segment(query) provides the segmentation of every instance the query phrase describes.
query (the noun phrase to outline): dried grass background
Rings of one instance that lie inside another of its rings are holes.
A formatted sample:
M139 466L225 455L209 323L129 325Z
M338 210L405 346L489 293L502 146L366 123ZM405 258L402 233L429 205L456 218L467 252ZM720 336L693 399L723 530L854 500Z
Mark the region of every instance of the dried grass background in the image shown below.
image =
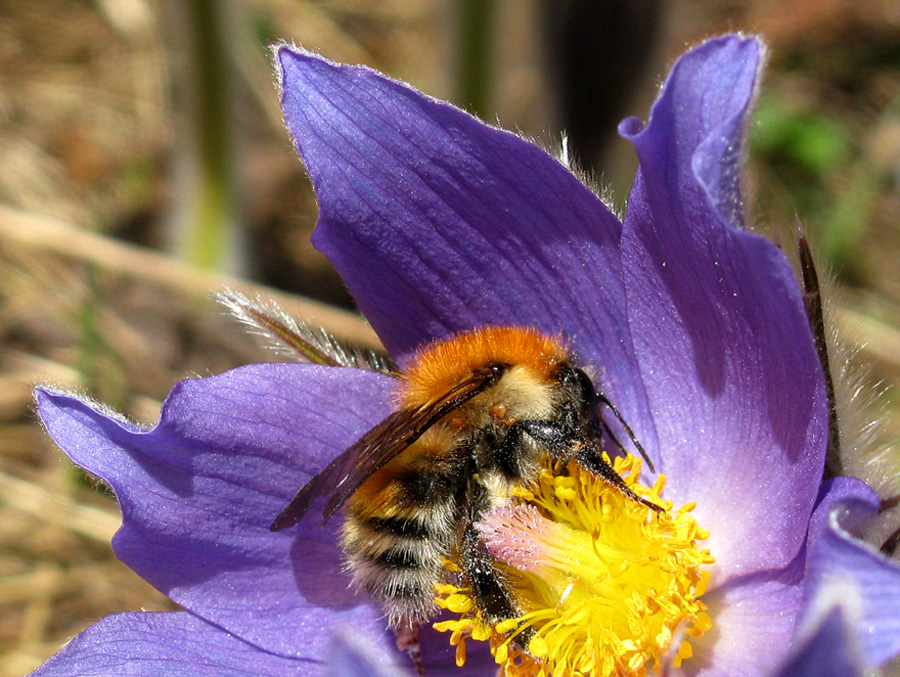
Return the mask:
M308 242L316 207L301 166L282 127L264 43L268 36L291 40L339 60L369 63L440 97L452 95L452 3L429 0L249 0L234 3L233 75L240 87L242 214L251 248L246 269L255 283L197 270L163 253L173 200L179 87L180 45L171 24L175 0L46 0L0 3L0 676L22 675L32 670L75 634L104 615L130 609L165 610L173 605L114 558L108 543L120 521L114 500L73 468L43 433L31 408L31 388L38 382L78 388L140 420L155 421L160 401L180 377L219 373L236 365L274 358L258 348L207 297L224 286L272 295L294 313L362 343L374 343L372 332L350 312L265 288L263 281L334 304L349 303L340 283ZM852 146L812 180L819 192L809 225L815 237L828 238L844 221L857 229L836 265L850 286L835 305L832 320L861 346L861 358L874 366L870 380L895 388L900 380L900 192L900 7L898 3L845 0L680 0L666 4L647 77L637 79L625 112L644 116L668 63L688 44L725 29L758 32L769 38L771 61L765 89L778 103L823 116ZM494 108L500 122L550 145L558 134L545 65L535 34L539 14L532 0L514 0L498 5ZM790 224L805 205L794 193L777 144L762 145L752 161L753 188L768 219ZM635 167L623 143L612 144L594 173L623 199ZM900 436L895 393L877 399L889 444Z

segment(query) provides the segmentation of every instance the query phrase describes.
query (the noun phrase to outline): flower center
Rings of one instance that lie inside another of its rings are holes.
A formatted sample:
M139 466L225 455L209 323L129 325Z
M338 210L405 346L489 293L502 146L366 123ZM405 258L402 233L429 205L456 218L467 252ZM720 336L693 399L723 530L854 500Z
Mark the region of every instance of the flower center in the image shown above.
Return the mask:
M702 567L714 561L707 550L698 549L697 542L709 536L692 518L693 503L674 511L671 502L660 499L666 477L660 475L652 488L639 484L640 460L629 456L614 461L614 468L634 492L666 509L660 513L654 512L575 464L555 463L543 471L535 487L514 490L511 502L487 512L476 527L501 579L505 581L518 615L512 618L488 620L458 565L447 562L448 569L459 572L459 585L437 585L437 603L460 617L435 624L435 629L452 632L450 642L457 647L457 665L465 663L465 639L489 641L492 654L506 676L624 675L643 672L650 660L658 672L663 664L676 666L693 654L687 637L699 637L712 626L701 600L709 575Z

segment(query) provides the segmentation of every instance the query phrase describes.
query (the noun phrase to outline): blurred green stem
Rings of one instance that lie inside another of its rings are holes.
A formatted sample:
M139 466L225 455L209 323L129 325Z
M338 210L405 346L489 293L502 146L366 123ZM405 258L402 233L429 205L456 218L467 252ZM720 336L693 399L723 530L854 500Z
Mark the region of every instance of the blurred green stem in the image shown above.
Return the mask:
M491 75L491 63L492 33L495 5L494 0L458 0L458 33L457 38L458 60L457 100L469 111L483 118L489 114Z
M99 311L100 301L99 287L96 268L90 264L86 269L88 288L88 295L84 302L77 310L76 315L80 332L78 350L78 366L82 381L81 385L86 388L92 396L98 396L96 388L100 381L98 357L103 348L103 341L98 326L97 316Z
M232 2L224 0L186 0L168 4L176 51L183 60L176 97L181 99L181 111L185 118L177 139L175 152L181 154L182 171L187 167L188 176L184 186L176 187L181 193L182 204L176 207L176 249L181 258L206 269L234 271L239 254L236 250L237 238L235 179L234 85L228 47L234 8Z
M78 353L78 369L80 373L80 386L84 388L90 396L120 409L124 403L123 374L121 357L106 339L101 328L101 316L104 307L105 299L100 272L96 266L88 261L85 265L86 283L86 294L82 304L75 308L75 315L79 330Z
M200 173L196 195L194 235L189 242L188 260L205 268L220 268L231 245L228 231L234 226L231 206L232 170L230 121L231 113L227 77L229 71L225 43L225 16L220 16L226 4L220 0L190 0L191 23L196 41L195 56L197 67L196 85L199 89L196 114L196 131L198 138Z

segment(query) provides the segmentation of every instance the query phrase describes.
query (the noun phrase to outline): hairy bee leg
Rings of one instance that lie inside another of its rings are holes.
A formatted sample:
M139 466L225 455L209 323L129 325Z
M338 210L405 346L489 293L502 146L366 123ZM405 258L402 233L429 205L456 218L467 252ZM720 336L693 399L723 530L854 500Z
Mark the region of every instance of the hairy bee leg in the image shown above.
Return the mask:
M425 673L419 640L419 623L409 623L396 628L395 632L397 648L406 653L413 662L417 675L424 677Z
M480 540L474 529L470 525L463 536L461 546L461 567L474 590L474 599L478 600L481 612L490 624L520 616L514 605L505 581L494 565L494 559L480 547ZM533 630L529 627L520 632L514 641L524 650L527 650L528 642L533 635Z
M475 596L481 606L481 610L491 623L517 616L504 581L494 566L491 556L480 547L479 537L473 528L469 527L463 535L461 553L461 566L466 576L473 587Z
M521 455L520 451L523 435L527 435L536 442L547 447L550 454L556 457L568 454L579 437L572 426L561 422L538 420L521 420L516 422L509 428L497 453L497 461L504 473L509 477L520 477L522 469L518 467L518 461Z
M619 490L629 498L658 512L662 511L661 507L640 497L629 488L611 465L603 459L601 450L573 427L563 422L535 420L521 420L511 426L498 452L498 463L509 476L518 476L518 469L515 465L522 435L526 434L539 443L547 446L550 454L564 458L574 453L574 458L581 466Z
M620 475L616 472L612 466L603 459L601 450L596 446L589 444L585 444L575 453L575 459L581 466L619 490L630 499L643 505L657 512L663 512L662 507L641 497L628 487Z

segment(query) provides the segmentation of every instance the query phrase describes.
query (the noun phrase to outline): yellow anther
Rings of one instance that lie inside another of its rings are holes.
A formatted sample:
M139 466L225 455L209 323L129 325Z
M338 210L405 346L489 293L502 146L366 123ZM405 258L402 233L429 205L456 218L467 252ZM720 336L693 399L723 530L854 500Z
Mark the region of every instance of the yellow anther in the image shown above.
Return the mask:
M439 605L461 615L456 624L438 623L436 629L451 632L451 644L457 645L457 659L464 654L465 638L487 641L503 675L514 677L644 674L648 668L669 660L679 664L693 655L689 641L683 641L675 652L671 646L675 638L697 638L709 630L713 624L700 597L706 589L710 574L701 567L714 561L708 551L698 549L697 542L709 536L690 515L696 504L690 503L676 510L658 495L666 483L661 475L650 489L637 482L641 461L630 458L614 460L614 467L633 492L667 509L658 514L573 463L551 465L527 491L511 490L512 505L493 511L483 516L485 547L494 557L520 615L490 624L485 621L480 602L466 585L463 571L461 586L438 586Z

